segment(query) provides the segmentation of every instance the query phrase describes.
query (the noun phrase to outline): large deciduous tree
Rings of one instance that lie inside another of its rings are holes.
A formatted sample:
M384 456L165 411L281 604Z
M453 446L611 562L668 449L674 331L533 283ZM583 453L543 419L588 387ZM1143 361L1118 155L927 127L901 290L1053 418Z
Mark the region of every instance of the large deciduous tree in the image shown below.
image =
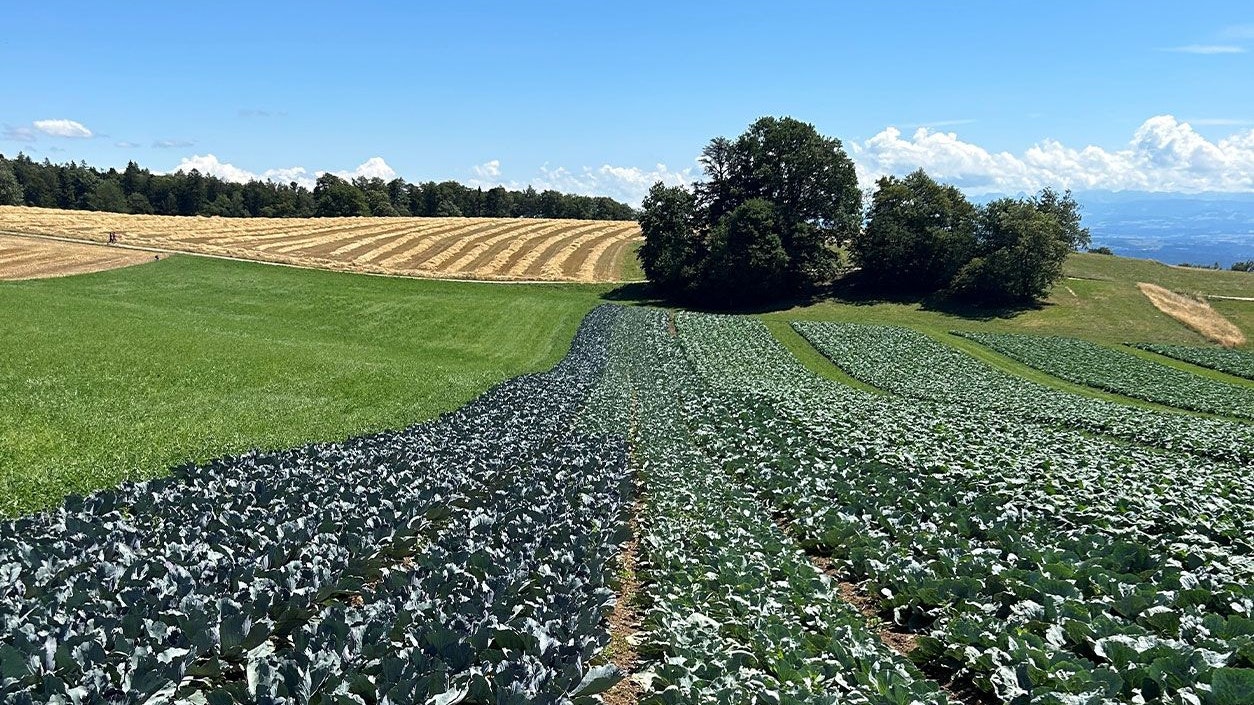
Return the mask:
M913 292L931 292L946 287L954 275L974 254L977 210L956 187L939 184L920 169L903 178L888 176L879 179L872 200L865 229L850 240L850 251L853 261L861 268L864 278L880 287Z
M1018 199L1002 198L989 203L982 210L980 215L975 256L956 273L950 288L955 294L984 303L1012 303L1032 301L1046 296L1056 281L1061 277L1063 264L1075 241L1076 233L1068 223L1058 217L1051 205L1042 205L1037 199Z
M324 217L349 216L370 216L370 207L365 195L359 188L339 177L329 173L325 173L318 177L313 194L317 216Z
M734 140L715 138L702 151L701 161L707 180L695 185L692 193L682 188L656 185L644 202L640 223L647 242L640 252L642 268L661 292L698 297L712 304L744 304L777 298L832 278L838 259L834 246L857 232L861 216L861 199L853 164L838 140L820 135L813 126L792 118L764 117L753 123L746 132Z

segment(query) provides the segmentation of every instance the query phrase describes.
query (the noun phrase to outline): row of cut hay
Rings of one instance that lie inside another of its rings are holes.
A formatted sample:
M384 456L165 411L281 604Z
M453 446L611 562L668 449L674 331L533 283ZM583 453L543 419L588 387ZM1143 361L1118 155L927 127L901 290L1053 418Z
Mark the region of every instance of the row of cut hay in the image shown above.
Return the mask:
M463 240L441 248L425 256L411 260L413 266L417 269L425 271L452 271L452 263L458 261L468 248L472 248L479 240ZM490 234L480 240L498 242L510 241L519 243L520 247L524 246L535 238L545 233L562 228L569 227L569 223L550 221L537 221L533 222L522 222L500 234L499 240L494 240ZM485 249L492 248L490 243Z
M514 271L517 262L528 253L536 251L545 243L553 239L563 237L573 232L579 232L596 226L576 223L568 223L563 225L534 230L516 239L517 247L511 248L511 242L491 244L504 247L488 246L455 263L456 270L473 275L481 273L520 276L521 272ZM493 267L491 263L495 262L502 253L513 249L500 266Z
M312 218L308 219L148 216L0 206L0 229L104 242L110 232L119 233L121 243L204 254L371 273L493 279L531 279L588 281L617 279L619 258L623 253L622 243L639 239L639 227L632 222L475 218Z
M0 235L0 279L14 280L60 276L98 271L136 264L152 260L149 253L125 249Z

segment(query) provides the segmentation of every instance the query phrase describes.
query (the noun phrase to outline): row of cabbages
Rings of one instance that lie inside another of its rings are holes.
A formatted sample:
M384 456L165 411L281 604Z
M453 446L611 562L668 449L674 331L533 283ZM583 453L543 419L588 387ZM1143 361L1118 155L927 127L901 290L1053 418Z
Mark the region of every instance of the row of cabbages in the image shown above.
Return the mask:
M709 457L790 521L792 533L813 550L824 552L851 579L861 580L887 616L923 635L914 657L1009 702L1089 703L1150 701L1214 703L1242 702L1254 684L1254 561L1248 509L1254 501L1246 467L1183 454L1141 449L1019 420L1004 412L866 394L810 376L779 346L760 323L740 318L681 315L677 328L691 359L711 386L722 390L721 401L690 408L687 418Z
M1254 380L1254 351L1223 348L1157 344L1137 344L1135 347L1193 364L1247 379Z
M613 602L614 561L624 536L628 488L625 440L591 433L578 417L607 362L607 340L619 312L606 306L587 316L567 357L551 371L505 382L456 412L409 429L274 453L253 453L177 470L172 477L68 501L58 510L5 523L0 529L0 701L98 703L210 702L327 703L584 702L618 677L613 668L590 664L608 641L604 619Z
M799 321L792 326L840 368L859 380L902 396L1009 414L1020 420L1103 434L1129 442L1182 451L1199 456L1254 465L1254 426L1244 423L1135 407L1062 391L996 369L975 357L912 329L895 326Z
M769 510L705 453L690 424L719 400L690 367L676 339L668 334L663 312L635 309L626 314L625 334L617 338L606 382L617 387L618 402L599 405L604 414L632 432L633 462L645 499L640 518L640 542L646 599L643 686L645 704L704 703L869 703L901 705L947 702L943 691L883 644L860 613L840 598L837 585L810 562L797 543L772 522Z
M1129 352L1105 347L1085 340L1061 337L998 333L964 333L962 335L1037 369L1073 382L1161 404L1231 417L1254 420L1254 389L1205 377L1136 356Z

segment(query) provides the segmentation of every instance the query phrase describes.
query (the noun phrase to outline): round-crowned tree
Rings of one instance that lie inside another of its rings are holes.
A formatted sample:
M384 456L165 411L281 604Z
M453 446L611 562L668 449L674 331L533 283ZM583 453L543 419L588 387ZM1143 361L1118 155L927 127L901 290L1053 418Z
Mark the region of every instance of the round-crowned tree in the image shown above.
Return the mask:
M920 169L903 178L887 176L878 180L869 211L866 227L851 240L850 251L864 278L882 288L914 292L931 292L946 287L954 275L974 254L976 240L977 210L955 186L939 184Z
M832 278L838 262L835 246L859 230L862 203L853 164L837 139L820 135L813 125L791 118L763 117L736 139L715 138L702 151L701 161L707 180L695 185L689 202L686 188L656 186L644 203L640 221L646 243L639 253L643 269L661 292L699 298L712 305L743 304L778 298ZM755 284L729 299L720 278L734 276L741 283L752 280ZM735 223L727 221L740 210Z

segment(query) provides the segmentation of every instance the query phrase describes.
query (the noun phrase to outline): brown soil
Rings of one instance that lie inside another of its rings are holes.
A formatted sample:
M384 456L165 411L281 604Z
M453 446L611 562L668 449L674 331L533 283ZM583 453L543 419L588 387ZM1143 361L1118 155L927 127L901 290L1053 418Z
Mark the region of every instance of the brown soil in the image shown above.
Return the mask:
M638 526L636 518L640 505L638 500L633 507L631 520L632 538L625 544L619 559L619 565L622 578L617 601L609 619L611 641L607 649L608 660L623 672L625 677L603 694L603 702L607 705L634 705L641 700L642 689L638 681L632 678L637 674L639 662L638 646L642 620L638 604L641 586L637 572L638 550Z
M836 583L841 599L856 609L865 619L868 627L876 631L881 641L894 652L908 659L911 652L918 648L917 636L882 618L876 608L876 600L857 584L841 578L828 557L811 552L806 553L812 564ZM980 690L968 679L953 678L950 674L942 673L921 664L920 669L946 693L950 701L958 705L998 705L998 701L991 695ZM776 516L776 523L786 533L790 533L787 521L782 517Z
M1146 283L1138 283L1138 287L1157 309L1196 331L1211 341L1225 347L1235 347L1246 342L1246 337L1238 327L1212 308L1205 299L1197 298L1174 292L1157 285Z

